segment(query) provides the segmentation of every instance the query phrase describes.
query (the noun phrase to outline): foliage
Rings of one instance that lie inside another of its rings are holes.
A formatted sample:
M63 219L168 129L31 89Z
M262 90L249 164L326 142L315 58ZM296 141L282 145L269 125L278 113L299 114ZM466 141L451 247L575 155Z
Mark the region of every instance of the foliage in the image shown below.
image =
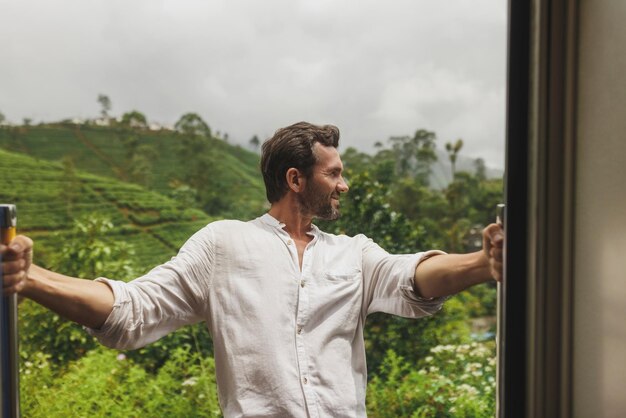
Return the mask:
M155 372L161 368L171 357L175 350L183 348L194 355L199 355L203 357L213 357L213 346L212 339L205 324L202 323L184 327L164 337L157 341L142 348L135 350L126 351L125 355L136 363L148 371Z
M446 301L441 311L431 316L418 319L409 319L396 317L382 313L377 313L367 317L365 332L368 372L373 377L382 364L386 350L392 350L402 356L416 358L423 358L432 347L439 345L465 343L470 342L470 330L467 322L468 310L456 297Z
M257 152L261 143L261 142L257 135L254 135L249 141L249 143L253 151Z
M202 136L209 145L198 153L193 151L181 157L180 148L188 133L168 130L154 131L125 127L120 124L110 127L87 125L77 126L69 124L50 124L26 128L22 127L0 129L0 147L33 156L43 162L51 160L58 161L68 156L72 158L76 170L125 181L131 181L164 195L169 194L171 181L179 181L194 189L197 197L193 204L196 208L207 210L216 215L249 219L262 214L266 203L262 179L259 175L258 155L239 146L233 146L212 137ZM51 222L41 222L44 227ZM201 174L199 178L193 176L197 173Z
M388 189L382 184L373 179L368 172L354 174L349 170L346 175L349 179L350 187L349 193L342 197L342 216L334 222L320 222L322 229L334 233L353 235L362 233L371 238L382 247L393 253L403 253L414 252L416 248L431 248L426 231L423 226L414 224L402 214L391 209L389 202L390 195Z
M110 98L106 95L102 94L99 94L97 98L97 102L100 104L101 108L101 116L104 118L108 118L108 113L111 109L112 105Z
M463 146L463 142L462 139L458 139L454 144L448 141L445 145L445 148L448 153L449 159L450 159L452 175L452 179L454 179L456 172L456 163L458 155L460 151Z
M94 216L76 220L72 231L74 235L74 239L68 239L66 235L62 244L58 249L57 255L53 261L51 266L54 271L61 271L70 276L86 278L94 278L100 275L106 275L120 279L129 279L136 276L137 269L133 263L134 250L131 246L124 242L107 239L108 233L114 229L112 222L106 218Z
M198 114L190 112L183 115L181 117L176 123L174 127L178 131L188 136L199 136L207 138L211 138L211 130L207 123L201 118Z
M215 366L212 358L190 353L186 348L175 348L168 362L155 374L150 374L124 355L111 350L100 348L90 352L84 357L70 365L66 371L57 376L51 368L46 355L38 353L22 364L22 406L24 416L33 417L145 417L169 416L176 417L221 417L215 385Z
M425 185L429 185L429 179L432 172L432 164L437 161L437 156L435 152L435 145L436 137L435 133L422 129L418 129L412 137L408 136L391 137L390 140L396 163L396 172L400 177L411 176L417 181Z
M128 128L142 129L146 129L148 126L147 118L144 114L136 110L135 110L122 114L121 125Z
M108 232L113 229L113 224L108 220L97 216L74 222L73 238L64 237L58 240L61 244L52 262L52 269L74 277L93 278L104 275L128 280L136 275L136 268L133 262L133 248L126 243L107 239ZM62 365L69 361L80 357L95 346L95 341L81 327L62 318L56 314L31 301L27 301L20 308L21 347L22 355L27 358L37 352L53 354L55 364Z
M368 387L367 408L371 418L395 418L399 417L430 418L470 418L493 417L495 408L495 345L492 341L485 343L477 343L454 345L439 345L431 348L429 355L419 360L415 366L410 357L402 357L389 349L378 373L370 382Z

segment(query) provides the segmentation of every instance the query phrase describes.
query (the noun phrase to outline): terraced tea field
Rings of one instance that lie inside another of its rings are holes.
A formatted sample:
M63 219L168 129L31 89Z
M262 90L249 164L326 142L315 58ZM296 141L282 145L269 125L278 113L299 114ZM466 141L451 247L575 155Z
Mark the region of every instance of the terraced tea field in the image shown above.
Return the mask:
M167 196L172 190L170 185L172 180L180 178L186 167L179 154L180 134L169 131L159 131L155 132L146 130L124 131L114 128L68 124L47 124L27 127L0 128L0 147L8 151L26 154L32 157L48 161L58 161L69 158L77 168L85 172L128 182L131 169L127 160L127 152L121 138L130 135L136 136L139 146L147 146L156 152L150 162L149 179L146 184L148 188ZM219 174L219 183L228 191L228 199L234 208L242 208L235 216L245 218L255 217L262 211L265 205L264 187L258 168L258 155L244 149L216 139L210 139L214 151L220 157L214 159L215 172Z
M186 239L213 219L200 210L181 207L177 202L162 195L145 189L139 186L79 171L69 170L60 163L36 159L22 154L0 150L0 176L2 180L0 188L0 202L17 204L18 211L18 230L32 237L36 243L36 262L44 264L59 242L68 238L68 232L76 219L82 219L94 215L101 215L110 219L115 226L111 234L114 239L124 241L133 245L139 265L144 272L174 256Z

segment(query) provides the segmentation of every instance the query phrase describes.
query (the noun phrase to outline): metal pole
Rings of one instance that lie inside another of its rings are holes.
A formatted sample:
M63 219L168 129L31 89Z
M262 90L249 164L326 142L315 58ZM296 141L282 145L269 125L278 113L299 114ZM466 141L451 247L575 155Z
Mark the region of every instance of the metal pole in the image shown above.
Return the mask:
M504 346L505 340L504 336L505 294L505 285L504 280L497 283L497 313L496 336L496 418L502 418L501 411L503 411L504 397ZM497 204L497 215L496 222L504 229L505 223L505 204Z
M20 417L19 402L19 366L17 312L17 295L6 296L2 294L0 298L0 336L1 340L0 351L0 365L1 383L0 387L2 396L0 403L0 418L16 418ZM16 206L2 204L0 208L0 236L2 244L8 244L16 235ZM0 283L2 280L2 271L0 267Z

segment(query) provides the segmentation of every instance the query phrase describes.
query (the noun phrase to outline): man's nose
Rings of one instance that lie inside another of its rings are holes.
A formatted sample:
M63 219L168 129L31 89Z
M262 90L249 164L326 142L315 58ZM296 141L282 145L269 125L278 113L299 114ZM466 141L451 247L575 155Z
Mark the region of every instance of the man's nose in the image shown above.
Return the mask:
M340 193L344 193L348 192L349 188L349 187L345 179L342 177L337 187L337 189Z

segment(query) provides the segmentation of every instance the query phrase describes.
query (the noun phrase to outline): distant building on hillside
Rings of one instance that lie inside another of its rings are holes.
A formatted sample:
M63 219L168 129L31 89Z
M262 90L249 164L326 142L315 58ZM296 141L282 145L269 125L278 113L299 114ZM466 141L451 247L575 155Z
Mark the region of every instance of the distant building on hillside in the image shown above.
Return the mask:
M111 126L111 118L107 117L101 117L93 120L93 122L96 126L100 126L105 127Z

